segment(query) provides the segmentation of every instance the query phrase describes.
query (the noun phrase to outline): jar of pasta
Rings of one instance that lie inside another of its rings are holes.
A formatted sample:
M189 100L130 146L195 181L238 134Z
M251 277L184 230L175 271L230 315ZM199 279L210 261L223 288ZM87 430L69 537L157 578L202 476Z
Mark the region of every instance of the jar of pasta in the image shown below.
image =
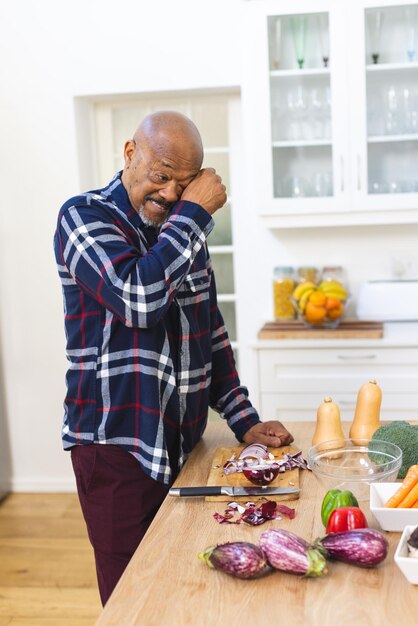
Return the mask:
M299 283L308 282L317 283L319 278L319 273L318 268L311 266L303 266L298 268L298 274L297 279Z
M273 288L274 304L274 318L277 320L287 320L295 318L295 309L291 300L291 296L296 284L294 267L283 266L274 268Z

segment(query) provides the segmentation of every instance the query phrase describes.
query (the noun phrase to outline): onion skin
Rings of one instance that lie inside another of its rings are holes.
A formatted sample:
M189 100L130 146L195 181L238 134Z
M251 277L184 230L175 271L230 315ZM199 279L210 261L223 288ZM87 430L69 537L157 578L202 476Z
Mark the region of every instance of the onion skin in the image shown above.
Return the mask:
M230 542L208 548L199 554L198 558L205 562L210 568L214 568L236 577L244 579L254 578L262 574L267 567L267 561L260 547L247 542Z
M388 542L385 536L377 530L366 528L358 529L335 533L331 533L328 535L315 541L314 545L320 549L327 558L338 560L362 567L369 568L374 567L381 563L386 557L388 552Z
M312 577L320 576L326 573L326 560L319 550L315 549L311 546L305 540L290 532L282 529L274 529L263 532L260 538L259 543L268 562L272 567L280 571Z

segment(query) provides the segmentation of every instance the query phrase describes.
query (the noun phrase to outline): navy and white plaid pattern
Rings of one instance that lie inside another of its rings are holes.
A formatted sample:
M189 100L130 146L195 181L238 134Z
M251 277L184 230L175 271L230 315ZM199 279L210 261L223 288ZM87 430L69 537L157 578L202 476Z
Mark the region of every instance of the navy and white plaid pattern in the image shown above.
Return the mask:
M64 404L63 444L66 450L75 444L103 443L120 445L132 453L149 476L168 485L174 480L168 450L175 451L176 473L205 431L209 404L224 417L239 441L249 428L261 421L248 399L247 389L240 384L227 332L217 304L216 287L205 239L213 227L213 219L202 207L191 202L177 202L152 246L146 236L147 228L130 203L119 173L107 187L72 198L61 209L54 241L55 253L63 291L68 360L67 393ZM173 338L173 318L177 330Z

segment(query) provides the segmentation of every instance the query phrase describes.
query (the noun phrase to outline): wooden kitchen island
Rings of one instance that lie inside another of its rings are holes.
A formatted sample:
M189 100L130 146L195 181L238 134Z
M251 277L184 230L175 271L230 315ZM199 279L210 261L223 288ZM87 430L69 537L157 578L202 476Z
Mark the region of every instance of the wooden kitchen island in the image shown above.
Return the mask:
M418 623L418 586L410 585L392 560L401 533L386 533L390 544L390 551L386 560L375 569L366 569L330 561L327 575L317 578L305 578L275 571L259 579L240 580L209 568L196 557L206 547L219 543L242 540L256 543L263 530L278 527L285 528L310 541L324 533L320 513L321 502L325 491L311 472L302 470L300 479L302 491L299 499L285 503L296 508L296 518L270 521L260 526L218 524L212 516L215 511L223 513L226 502L206 502L204 498L180 498L168 496L98 620L96 626L265 626L273 625L352 626L412 626ZM176 482L176 486L205 485L216 448L236 445L236 440L225 423L210 423L203 439L194 451ZM314 426L313 422L286 423L295 438L295 445L305 452L309 449ZM360 503L371 527L378 527L370 513L368 503Z

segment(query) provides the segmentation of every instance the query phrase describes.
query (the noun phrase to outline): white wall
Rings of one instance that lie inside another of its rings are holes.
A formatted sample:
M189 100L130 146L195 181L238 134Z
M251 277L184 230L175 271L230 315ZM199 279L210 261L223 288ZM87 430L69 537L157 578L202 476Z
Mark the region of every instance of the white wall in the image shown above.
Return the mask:
M18 0L2 4L0 20L0 136L0 171L2 175L0 269L1 291L0 324L4 372L0 395L9 436L2 437L3 457L10 439L12 487L17 490L74 488L69 454L61 452L60 434L66 365L61 292L53 257L52 240L57 212L64 201L79 191L74 102L76 96L239 85L240 81L239 48L231 44L231 33L237 33L237 16L242 0L211 0L210 4L191 0L121 0L117 3L101 0L75 0L65 3L52 0Z
M215 0L205 3L194 0L121 0L117 3L101 0L74 0L68 4L52 0L3 2L0 20L0 137L0 170L2 177L0 228L0 341L0 456L4 461L0 473L10 470L13 490L75 488L68 454L61 452L60 434L65 370L62 302L52 249L52 238L58 209L65 199L80 191L74 105L76 96L232 86L241 84L239 18L243 0ZM365 278L387 277L392 272L388 252L406 248L416 255L417 226L303 230L269 232L256 222L251 201L246 203L246 176L239 194L242 203L239 216L235 216L237 288L240 299L239 327L243 348L240 354L243 382L252 388L253 376L249 347L262 323L272 316L271 277L273 266L285 263L322 265L339 264L345 265L352 290Z

